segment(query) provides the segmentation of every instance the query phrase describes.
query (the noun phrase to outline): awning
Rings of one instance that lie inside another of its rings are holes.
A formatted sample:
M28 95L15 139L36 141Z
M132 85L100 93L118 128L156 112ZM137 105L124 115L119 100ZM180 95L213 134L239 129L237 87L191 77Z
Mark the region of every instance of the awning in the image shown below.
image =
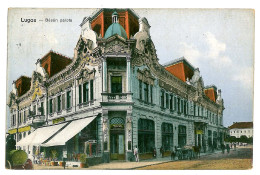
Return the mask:
M61 131L58 133L46 143L42 144L40 145L44 147L54 146L65 145L67 141L73 137L83 129L89 124L97 117L95 116L91 117L90 117L82 119L75 120L73 121L69 124Z
M40 128L37 129L29 135L18 142L17 143L16 145L19 146L25 146L30 145L37 146L41 144L53 135L59 130L67 124L68 123L63 123L61 124L53 125Z

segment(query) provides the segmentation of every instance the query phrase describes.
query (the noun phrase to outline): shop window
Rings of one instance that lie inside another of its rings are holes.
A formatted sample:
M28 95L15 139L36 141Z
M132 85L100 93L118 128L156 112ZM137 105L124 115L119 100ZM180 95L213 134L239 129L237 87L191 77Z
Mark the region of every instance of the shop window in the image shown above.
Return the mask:
M178 143L179 147L182 147L186 145L186 137L187 139L186 132L186 126L180 125L178 127Z
M162 147L163 147L165 151L171 151L173 146L173 125L169 123L162 123L161 127L162 137Z
M138 144L139 152L142 153L152 153L154 148L155 148L155 136L154 121L146 119L139 119L138 122Z
M122 93L122 77L120 76L112 76L111 79L111 93Z

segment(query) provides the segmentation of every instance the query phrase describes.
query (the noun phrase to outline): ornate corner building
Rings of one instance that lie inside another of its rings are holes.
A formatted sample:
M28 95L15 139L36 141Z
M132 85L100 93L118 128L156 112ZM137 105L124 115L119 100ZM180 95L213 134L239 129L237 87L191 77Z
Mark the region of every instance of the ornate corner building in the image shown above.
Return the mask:
M159 64L155 47L150 35L150 26L146 18L140 18L132 9L101 9L91 16L84 18L80 25L82 29L79 39L74 50L74 55L72 59L55 52L51 51L36 62L36 68L31 77L22 76L13 82L13 88L9 95L8 105L10 109L10 124L9 133L15 136L17 149L23 149L31 156L36 154L37 150L44 153L48 158L48 150L55 149L60 152L59 159L61 159L65 150L67 160L75 161L75 154L85 153L90 157L100 157L104 163L116 159L130 160L133 154L133 147L138 146L141 159L151 158L154 148L159 155L159 148L163 147L166 155L176 147L182 147L188 145L199 145L207 150L211 147L217 148L224 140L223 114L224 106L220 91L215 85L205 86L198 68L193 67L184 57L163 65Z

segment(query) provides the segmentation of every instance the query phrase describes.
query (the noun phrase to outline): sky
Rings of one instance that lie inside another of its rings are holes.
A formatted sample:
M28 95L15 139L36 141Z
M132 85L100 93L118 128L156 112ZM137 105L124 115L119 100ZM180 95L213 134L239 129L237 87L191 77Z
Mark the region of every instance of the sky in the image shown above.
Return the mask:
M233 122L248 121L252 121L253 109L253 75L254 53L254 11L242 9L147 9L133 9L141 17L146 17L151 27L150 31L151 37L155 45L157 51L157 55L161 64L184 56L193 66L199 68L205 86L213 84L222 90L222 97L224 101L225 108L224 113L224 126L230 126ZM8 55L7 92L11 92L12 82L22 75L31 76L36 67L35 62L45 55L51 49L69 57L73 57L74 49L81 33L81 29L79 25L85 16L90 15L97 9L10 9L8 15ZM45 22L45 18L68 19L72 19L72 22L63 23ZM25 23L21 22L21 19L36 19L38 22Z

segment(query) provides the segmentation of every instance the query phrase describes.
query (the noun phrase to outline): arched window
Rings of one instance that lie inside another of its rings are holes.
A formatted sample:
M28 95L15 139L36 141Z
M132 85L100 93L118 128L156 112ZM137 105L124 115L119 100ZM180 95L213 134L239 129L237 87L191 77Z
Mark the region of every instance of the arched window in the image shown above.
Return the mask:
M119 117L114 117L116 118L112 118L110 121L110 129L114 130L119 129L124 129L125 120L123 118Z

